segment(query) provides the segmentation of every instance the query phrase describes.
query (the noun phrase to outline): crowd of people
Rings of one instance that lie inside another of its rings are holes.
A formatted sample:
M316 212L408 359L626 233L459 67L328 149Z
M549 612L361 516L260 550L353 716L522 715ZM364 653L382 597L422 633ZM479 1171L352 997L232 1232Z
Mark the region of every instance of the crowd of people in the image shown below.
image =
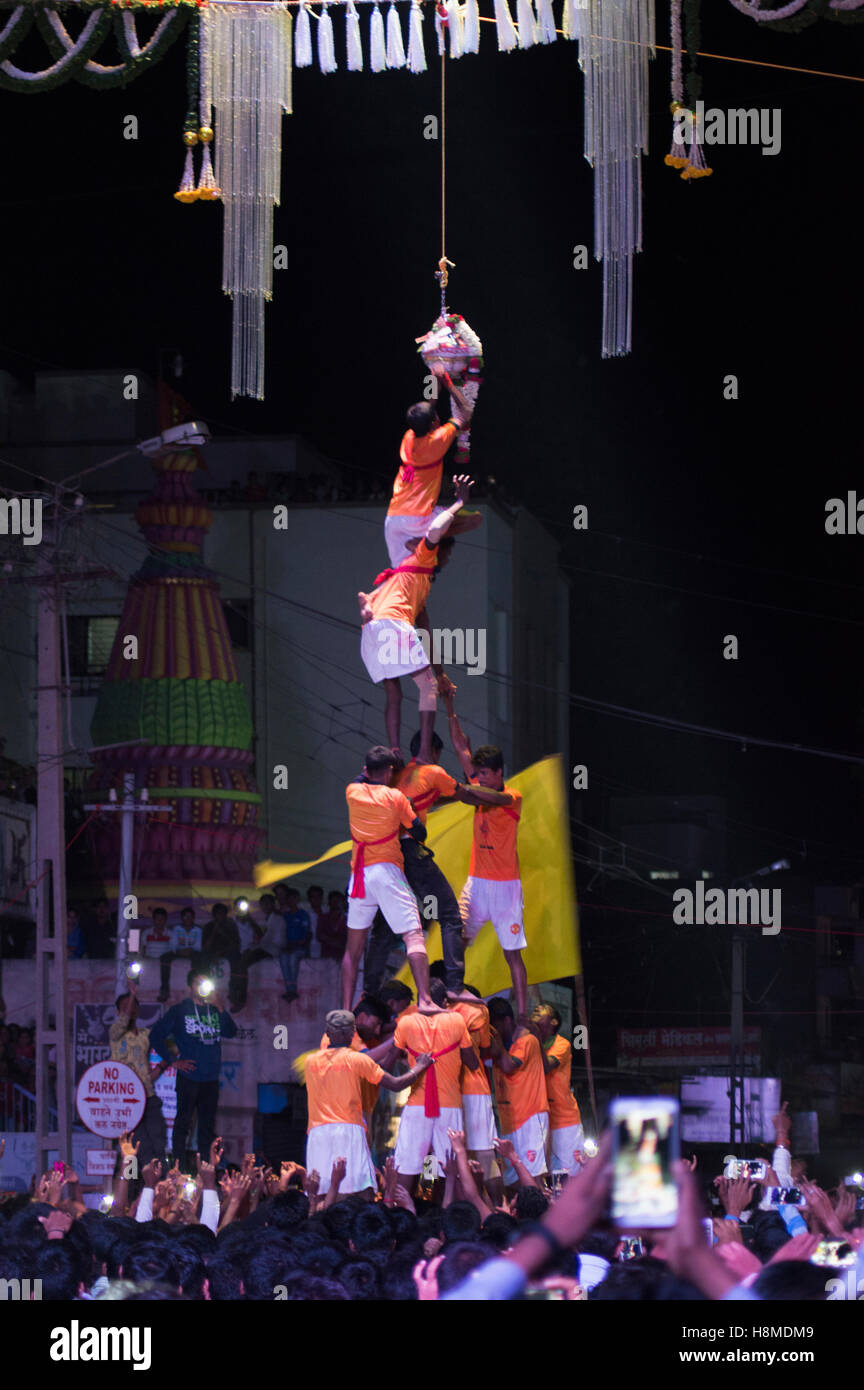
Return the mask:
M223 1164L220 1139L184 1171L154 1158L141 1167L136 1194L124 1173L137 1169L136 1143L121 1139L117 1175L99 1210L88 1207L78 1174L66 1164L40 1177L31 1194L14 1195L0 1203L0 1281L29 1281L29 1297L47 1300L378 1301L497 1301L528 1298L573 1301L763 1300L812 1301L842 1298L847 1270L856 1282L864 1272L863 1230L855 1196L846 1187L827 1194L798 1170L797 1180L807 1204L790 1213L770 1209L769 1188L796 1166L788 1151L788 1116L780 1111L773 1163L764 1183L700 1174L695 1158L676 1164L677 1220L666 1230L622 1232L609 1224L610 1136L604 1135L595 1158L583 1154L578 1172L561 1187L520 1171L501 1197L491 1192L479 1165L469 1160L465 1132L451 1131L442 1177L409 1193L392 1158L375 1171L369 1194L342 1194L347 1162L340 1155L326 1175L286 1160L275 1170L249 1153L239 1165ZM846 1264L825 1264L819 1255L828 1245ZM721 1212L705 1228L708 1192Z

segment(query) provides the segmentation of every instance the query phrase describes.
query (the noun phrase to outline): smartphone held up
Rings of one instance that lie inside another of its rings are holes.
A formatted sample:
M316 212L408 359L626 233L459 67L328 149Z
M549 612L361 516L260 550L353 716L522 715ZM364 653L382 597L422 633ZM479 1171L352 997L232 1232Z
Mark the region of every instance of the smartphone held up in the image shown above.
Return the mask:
M610 1110L613 1144L612 1220L621 1228L631 1231L643 1228L670 1227L676 1223L678 1212L678 1194L672 1165L680 1157L679 1104L675 1098L651 1097L619 1098L613 1101Z

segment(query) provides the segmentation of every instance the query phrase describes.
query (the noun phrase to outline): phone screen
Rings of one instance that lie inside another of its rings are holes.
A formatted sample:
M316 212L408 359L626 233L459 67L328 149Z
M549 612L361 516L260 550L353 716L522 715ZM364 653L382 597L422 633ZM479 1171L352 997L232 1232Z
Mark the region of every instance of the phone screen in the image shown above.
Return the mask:
M857 1258L856 1252L848 1242L836 1240L822 1240L811 1257L812 1264L836 1268L849 1267L855 1265Z
M668 1097L619 1098L612 1103L613 1154L612 1220L618 1225L630 1230L643 1227L669 1227L677 1220L678 1198L671 1165L680 1157L678 1101Z

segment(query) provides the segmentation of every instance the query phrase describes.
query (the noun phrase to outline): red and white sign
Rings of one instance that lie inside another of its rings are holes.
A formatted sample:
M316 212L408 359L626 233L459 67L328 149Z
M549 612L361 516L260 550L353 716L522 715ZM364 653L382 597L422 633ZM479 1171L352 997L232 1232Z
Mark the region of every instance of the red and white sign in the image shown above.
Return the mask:
M109 1177L113 1175L117 1160L117 1154L115 1148L105 1149L88 1149L86 1151L86 1173L88 1177Z
M666 1066L683 1067L728 1066L731 1046L730 1027L714 1026L692 1027L658 1026L645 1029L618 1029L618 1066L637 1067L641 1064L649 1067ZM761 1029L752 1025L744 1029L744 1061L750 1066L758 1066L760 1062Z
M117 1137L136 1128L143 1115L146 1102L146 1093L142 1082L133 1070L123 1063L103 1060L88 1068L81 1077L76 1090L76 1108L80 1120L91 1133L104 1137Z

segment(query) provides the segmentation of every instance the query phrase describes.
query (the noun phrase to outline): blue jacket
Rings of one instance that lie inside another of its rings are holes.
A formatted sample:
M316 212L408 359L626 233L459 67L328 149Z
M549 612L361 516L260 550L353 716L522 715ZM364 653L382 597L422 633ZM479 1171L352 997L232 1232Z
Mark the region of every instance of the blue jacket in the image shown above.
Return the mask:
M195 1061L195 1068L187 1077L192 1082L219 1081L221 1066L221 1038L233 1038L237 1032L236 1024L229 1013L219 1011L210 1005L187 999L171 1008L150 1030L150 1044L164 1060L172 1061L172 1054L166 1049L166 1038L172 1036L182 1058Z

